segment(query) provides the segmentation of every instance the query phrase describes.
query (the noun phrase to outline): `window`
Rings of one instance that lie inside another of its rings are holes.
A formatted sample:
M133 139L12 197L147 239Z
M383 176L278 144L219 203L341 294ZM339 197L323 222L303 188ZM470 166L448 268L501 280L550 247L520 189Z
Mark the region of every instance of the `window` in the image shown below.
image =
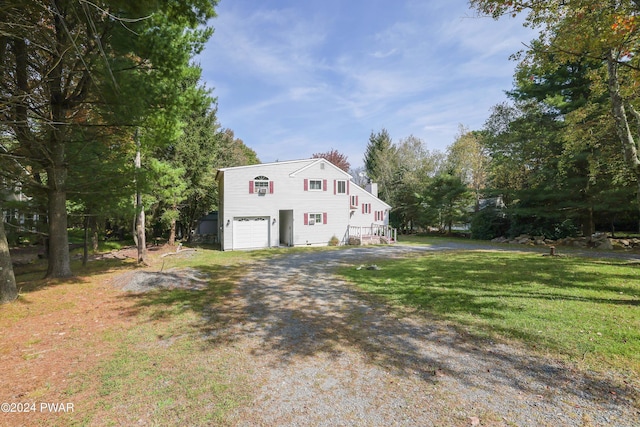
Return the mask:
M324 180L320 179L304 179L304 191L322 191L326 192L327 190L327 181L325 178Z
M309 225L320 224L322 224L322 214L316 213L310 213L309 216Z
M309 189L313 191L322 191L322 180L315 180L311 179L310 181L309 179Z
M356 195L352 195L350 198L350 206L353 207L357 207L358 205L358 196Z
M339 194L346 194L346 181L337 181L336 184L336 193Z
M269 178L265 176L256 176L253 180L249 182L249 191L251 194L255 193L262 194L273 193L273 181L269 181Z
M362 213L364 214L368 214L372 212L371 209L371 204L369 203L364 203L362 206Z
M316 225L327 224L327 213L325 212L323 213L304 213L304 225Z

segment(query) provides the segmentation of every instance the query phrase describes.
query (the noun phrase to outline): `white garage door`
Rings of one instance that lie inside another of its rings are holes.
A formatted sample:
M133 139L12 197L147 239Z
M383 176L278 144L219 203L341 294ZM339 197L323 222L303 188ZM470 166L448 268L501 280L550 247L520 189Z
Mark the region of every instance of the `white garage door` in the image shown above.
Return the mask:
M269 247L269 217L235 217L233 225L233 249L239 249L260 248Z

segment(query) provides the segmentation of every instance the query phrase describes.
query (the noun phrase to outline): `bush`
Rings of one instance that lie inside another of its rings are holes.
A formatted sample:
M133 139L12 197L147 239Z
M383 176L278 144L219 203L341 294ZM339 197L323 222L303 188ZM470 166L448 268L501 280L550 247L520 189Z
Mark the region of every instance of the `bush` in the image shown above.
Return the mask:
M572 219L567 218L562 220L553 218L533 217L517 215L513 215L510 219L510 226L507 235L510 237L515 237L523 234L527 234L533 236L544 236L550 239L559 239L567 237L575 237L579 232L579 227L575 225Z
M473 239L486 240L490 240L496 237L505 235L509 228L509 221L504 212L501 210L493 208L485 208L474 214L472 218L470 226L471 236Z
M340 241L335 235L329 240L328 245L331 246L339 246L337 245L341 242Z

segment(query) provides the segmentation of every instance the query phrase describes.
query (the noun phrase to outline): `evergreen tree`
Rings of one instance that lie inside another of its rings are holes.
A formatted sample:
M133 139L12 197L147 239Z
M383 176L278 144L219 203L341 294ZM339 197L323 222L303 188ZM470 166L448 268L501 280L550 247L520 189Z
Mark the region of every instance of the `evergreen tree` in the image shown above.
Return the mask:
M139 1L114 3L106 1L84 2L57 0L46 2L31 0L6 0L0 10L0 55L2 62L0 69L0 102L3 106L0 127L18 142L7 155L21 159L23 169L30 170L31 185L46 192L50 247L47 277L62 277L72 275L69 262L66 207L70 169L69 146L74 137L93 127L112 127L125 140L133 141L133 129L138 126L146 128L144 145L174 139L179 130L180 113L184 98L179 82L194 72L188 61L201 50L212 31L204 25L214 14L215 0L180 0L172 2Z

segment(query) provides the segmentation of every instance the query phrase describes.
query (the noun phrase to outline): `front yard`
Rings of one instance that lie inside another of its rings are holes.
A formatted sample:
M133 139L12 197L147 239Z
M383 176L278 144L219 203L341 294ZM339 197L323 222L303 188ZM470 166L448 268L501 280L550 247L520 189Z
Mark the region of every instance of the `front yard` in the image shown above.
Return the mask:
M221 252L205 249L169 257L152 256L150 268L140 269L130 260L92 261L86 269L74 265L77 276L69 281L42 281L42 265L35 264L16 270L22 294L16 303L0 306L1 402L35 404L36 411L0 414L0 425L207 425L228 423L228 414L250 403L255 391L250 356L232 345L214 344L208 337L217 326L216 309L232 299L238 282L251 264L269 257L301 252L336 250L314 248L289 251ZM614 371L629 379L640 376L640 264L621 260L603 260L575 257L549 258L536 254L484 251L449 251L416 254L383 262L376 260L379 270L341 268L339 274L358 286L367 295L451 325L478 339L515 341L543 355L565 358L585 370ZM146 293L122 292L119 280L133 271L162 272L182 281L178 268L196 269L206 275L205 289L156 289ZM41 411L40 403L72 403L73 411Z

